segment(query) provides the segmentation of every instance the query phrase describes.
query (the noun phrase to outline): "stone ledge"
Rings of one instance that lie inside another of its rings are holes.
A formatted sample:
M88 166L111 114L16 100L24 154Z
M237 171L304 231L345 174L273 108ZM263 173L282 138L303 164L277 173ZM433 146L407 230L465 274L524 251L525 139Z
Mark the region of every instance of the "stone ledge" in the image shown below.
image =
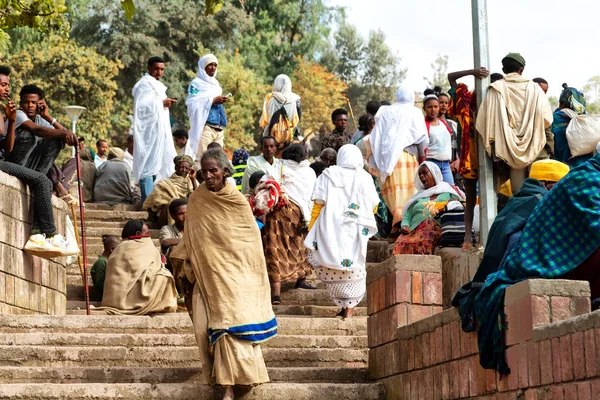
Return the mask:
M367 274L367 284L371 283L391 272L398 271L412 271L417 272L442 273L441 257L437 256L411 255L396 255L377 265L370 267Z
M461 321L457 308L450 308L452 309L445 310L430 317L418 321L412 324L398 328L397 331L397 339L400 340L412 339L421 334L433 331L437 328L451 323L457 321Z
M532 337L534 341L541 341L574 333L586 331L591 329L600 328L600 310L574 317L570 319L556 322L541 326L533 329L533 335Z
M589 297L591 293L589 283L585 281L579 281L560 279L528 279L511 286L506 289L505 300L505 305L509 305L527 296L550 296L573 297Z

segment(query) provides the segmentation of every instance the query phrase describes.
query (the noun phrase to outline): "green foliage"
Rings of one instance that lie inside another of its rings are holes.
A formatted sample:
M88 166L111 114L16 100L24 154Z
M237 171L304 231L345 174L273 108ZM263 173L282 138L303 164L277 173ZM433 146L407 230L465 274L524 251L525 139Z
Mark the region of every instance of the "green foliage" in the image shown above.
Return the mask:
M447 78L448 60L449 57L446 55L442 56L438 54L438 58L430 65L433 71L433 76L431 80L427 77L423 77L429 87L432 88L438 86L442 88L442 91L446 92L449 90L450 86Z
M125 17L130 21L132 21L134 15L136 10L135 4L134 4L133 0L121 0L121 5L125 13Z
M119 64L100 55L92 49L80 46L69 40L53 35L42 43L29 44L20 51L7 57L7 62L13 70L11 76L12 96L17 102L19 89L26 84L36 84L45 91L51 114L67 127L71 126L70 120L62 107L69 105L79 105L88 108L78 121L77 134L93 142L99 138L108 138L112 131L110 122L112 118L116 127L129 125L126 120L115 120L114 101L117 90L116 77L120 68Z

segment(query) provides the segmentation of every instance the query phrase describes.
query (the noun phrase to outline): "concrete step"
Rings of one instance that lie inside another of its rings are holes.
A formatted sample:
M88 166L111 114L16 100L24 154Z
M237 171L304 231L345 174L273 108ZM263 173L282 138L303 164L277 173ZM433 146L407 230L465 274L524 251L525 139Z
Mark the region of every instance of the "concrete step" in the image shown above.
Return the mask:
M197 346L178 347L166 346L144 347L104 346L20 346L0 346L0 365L5 366L63 367L90 366L117 366L126 367L130 366L139 367L157 366L166 367L200 367L199 350ZM328 348L271 348L266 346L262 350L265 361L268 366L277 367L366 367L368 360L368 349Z
M122 227L101 227L97 228L87 226L86 231L87 235L86 240L87 245L90 246L91 245L102 244L101 239L103 235L113 235L121 238L122 231ZM153 239L158 239L160 234L160 229L149 229L149 233Z
M386 240L377 241L373 240L368 241L367 255L366 259L367 263L380 263L391 257L394 245L393 243L390 243Z
M118 399L133 400L161 400L165 399L182 400L213 400L213 390L210 386L193 383L159 384L155 385L147 383L125 384L98 384L82 383L80 384L14 384L0 385L0 400L91 400ZM248 400L376 400L385 398L383 385L372 383L349 384L345 383L268 383L255 387L242 398Z
M137 367L110 367L98 366L93 367L56 368L50 367L0 367L0 388L3 383L49 383L78 383L82 382L91 383L148 383L152 384L186 382L197 382L201 381L202 368L173 368L159 367L155 368ZM269 376L272 382L319 383L363 383L368 382L368 370L364 368L312 367L310 368L268 368Z
M6 333L0 332L0 346L51 346L58 347L63 346L72 347L76 346L81 347L168 347L172 348L183 347L193 347L197 345L193 333L176 335L172 334L153 334L109 333L105 334L91 333L48 333L44 332L24 333ZM262 344L266 348L333 348L361 349L367 347L367 336L298 335L279 335Z
M85 211L98 210L123 211L139 211L141 208L141 206L136 204L118 204L111 206L106 204L94 203L85 203Z
M116 221L127 221L137 219L146 220L148 217L148 213L145 211L136 211L110 210L106 210L90 209L85 212L86 221L91 220Z
M101 333L131 333L140 334L144 333L157 334L181 334L192 333L192 323L187 313L174 313L152 316L106 316L102 315L80 316L46 316L42 315L24 316L0 315L0 332L15 333L44 332L48 333L55 332ZM277 318L279 335L366 335L367 317L354 317L345 321L338 318L323 318L303 316L281 316Z

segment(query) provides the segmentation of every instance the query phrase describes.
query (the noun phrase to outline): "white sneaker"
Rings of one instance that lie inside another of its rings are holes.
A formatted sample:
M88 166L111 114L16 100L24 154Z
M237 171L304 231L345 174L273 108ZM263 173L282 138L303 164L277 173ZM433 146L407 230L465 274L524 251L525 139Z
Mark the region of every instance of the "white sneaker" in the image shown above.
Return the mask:
M34 234L36 235L31 235L29 239L24 248L25 251L33 255L44 258L52 258L61 256L62 252L60 248L45 238L45 235L41 234Z
M61 256L69 256L79 254L79 250L76 245L72 246L62 235L56 233L56 235L46 240L53 245L61 250Z

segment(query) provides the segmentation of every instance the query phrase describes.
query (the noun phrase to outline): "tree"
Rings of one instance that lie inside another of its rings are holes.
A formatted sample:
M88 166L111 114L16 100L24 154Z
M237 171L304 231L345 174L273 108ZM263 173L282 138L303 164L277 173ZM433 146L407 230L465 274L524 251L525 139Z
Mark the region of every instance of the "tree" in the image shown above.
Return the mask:
M108 138L112 132L111 119L114 123L114 127L125 129L129 124L125 115L115 112L114 101L117 91L116 77L121 65L100 55L93 49L80 46L72 41L52 34L44 43L30 44L17 53L8 56L7 61L13 70L11 77L11 83L17 93L24 84L36 84L45 91L48 104L53 115L65 126L70 126L70 120L62 108L67 105L81 105L88 109L78 122L78 134L93 142L100 138Z
M356 82L361 74L363 59L363 55L365 48L365 41L354 26L347 24L344 20L334 35L334 40L335 46L330 45L324 53L319 62L327 67L329 71L336 73L344 82Z
M586 99L588 103L595 103L600 101L600 76L593 76L587 81L583 88L582 92L586 95Z
M423 77L429 87L432 88L438 86L442 88L442 91L446 92L450 89L449 83L447 78L448 60L449 57L446 55L442 56L438 54L438 56L435 61L430 65L433 71L433 75L432 79L426 78L428 77Z

